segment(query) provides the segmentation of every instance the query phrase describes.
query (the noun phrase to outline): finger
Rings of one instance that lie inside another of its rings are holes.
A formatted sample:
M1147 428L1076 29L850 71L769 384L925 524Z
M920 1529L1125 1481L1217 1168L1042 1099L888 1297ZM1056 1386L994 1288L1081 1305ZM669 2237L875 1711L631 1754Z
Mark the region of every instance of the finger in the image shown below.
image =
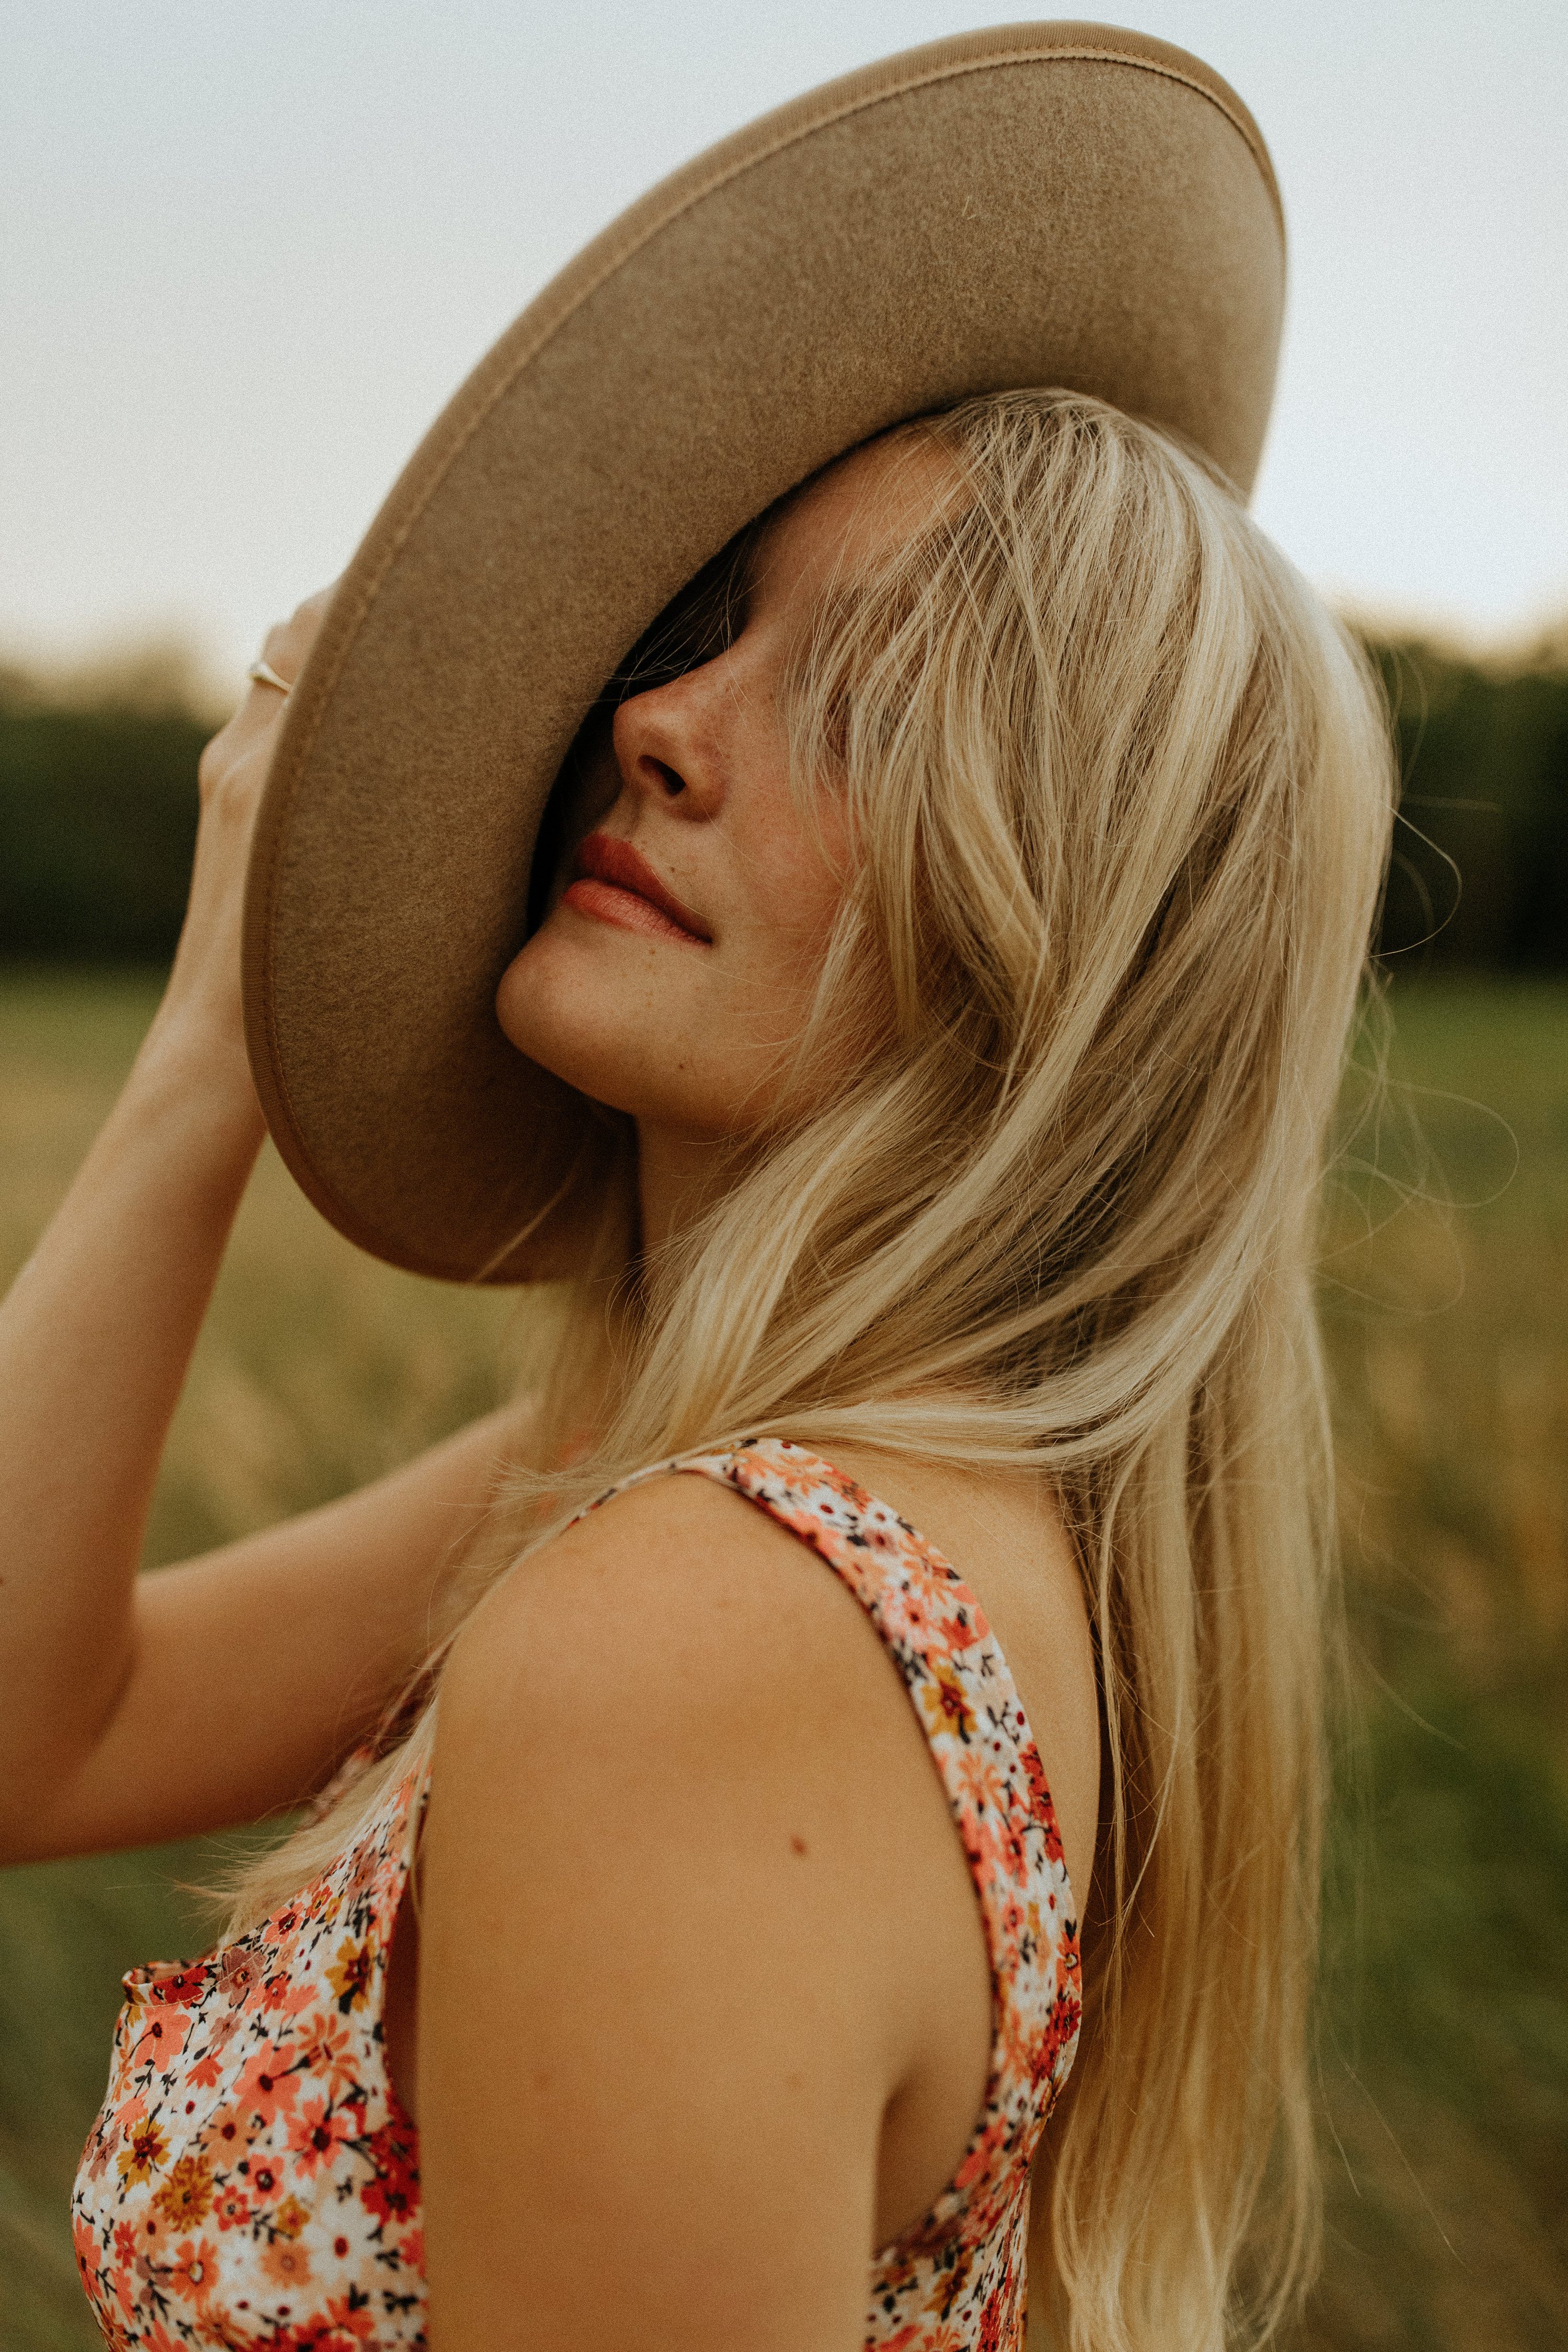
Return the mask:
M275 622L266 632L259 656L248 673L254 682L260 682L270 687L271 681L264 675L268 672L280 682L282 691L291 688L302 663L305 647L299 642L298 615L286 621Z
M336 588L335 582L305 599L288 619L275 623L267 634L260 657L276 675L291 685L298 677L319 631Z
M294 672L269 659L279 633L277 627L268 631L265 652L247 668L246 688L228 721L205 745L197 772L205 796L217 785L229 766L246 755L258 738L275 734L280 726L293 682Z

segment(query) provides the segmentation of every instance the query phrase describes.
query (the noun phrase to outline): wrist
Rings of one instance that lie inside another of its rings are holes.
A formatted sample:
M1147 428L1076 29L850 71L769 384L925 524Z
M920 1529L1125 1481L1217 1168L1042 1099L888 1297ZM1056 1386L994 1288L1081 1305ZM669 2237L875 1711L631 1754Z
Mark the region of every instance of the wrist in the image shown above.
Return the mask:
M254 1154L265 1134L265 1122L257 1096L243 1038L237 1027L222 1026L193 1010L164 1002L150 1027L138 1054L131 1083L137 1091L153 1095L164 1115L178 1109L197 1117L214 1138Z

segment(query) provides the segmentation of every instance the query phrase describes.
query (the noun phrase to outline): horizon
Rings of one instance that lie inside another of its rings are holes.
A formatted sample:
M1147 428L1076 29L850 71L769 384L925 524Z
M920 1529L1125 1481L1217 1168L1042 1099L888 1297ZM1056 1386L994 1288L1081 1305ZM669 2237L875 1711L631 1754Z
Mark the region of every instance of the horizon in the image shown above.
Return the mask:
M42 708L67 710L100 709L139 718L179 713L215 726L222 724L246 689L242 667L229 675L195 636L154 631L33 659L0 641L0 704L13 681ZM1568 608L1541 626L1494 634L1467 634L1432 622L1430 616L1376 614L1328 598L1331 610L1368 646L1422 653L1498 677L1568 674Z

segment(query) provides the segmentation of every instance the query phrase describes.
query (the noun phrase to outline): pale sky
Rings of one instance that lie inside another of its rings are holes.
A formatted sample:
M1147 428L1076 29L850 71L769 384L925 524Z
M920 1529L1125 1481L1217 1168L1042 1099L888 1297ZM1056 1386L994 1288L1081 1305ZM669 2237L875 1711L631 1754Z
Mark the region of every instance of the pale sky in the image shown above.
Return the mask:
M662 173L763 110L890 50L1008 16L953 0L18 0L0 31L0 656L68 660L114 641L174 630L199 639L220 675L236 676L272 618L340 569L424 427L498 332L578 246ZM1568 5L1549 0L1152 0L1112 17L1180 43L1219 68L1258 115L1277 163L1291 235L1291 293L1279 400L1256 502L1262 521L1321 586L1371 611L1496 638L1568 615Z

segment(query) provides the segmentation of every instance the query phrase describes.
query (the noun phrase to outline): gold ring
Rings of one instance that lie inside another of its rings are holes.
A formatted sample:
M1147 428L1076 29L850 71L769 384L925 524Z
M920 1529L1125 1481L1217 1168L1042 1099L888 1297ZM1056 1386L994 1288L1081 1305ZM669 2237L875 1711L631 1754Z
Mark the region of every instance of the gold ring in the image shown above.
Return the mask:
M264 658L258 658L249 665L247 675L251 679L272 688L286 696L291 691L291 682L279 676Z

